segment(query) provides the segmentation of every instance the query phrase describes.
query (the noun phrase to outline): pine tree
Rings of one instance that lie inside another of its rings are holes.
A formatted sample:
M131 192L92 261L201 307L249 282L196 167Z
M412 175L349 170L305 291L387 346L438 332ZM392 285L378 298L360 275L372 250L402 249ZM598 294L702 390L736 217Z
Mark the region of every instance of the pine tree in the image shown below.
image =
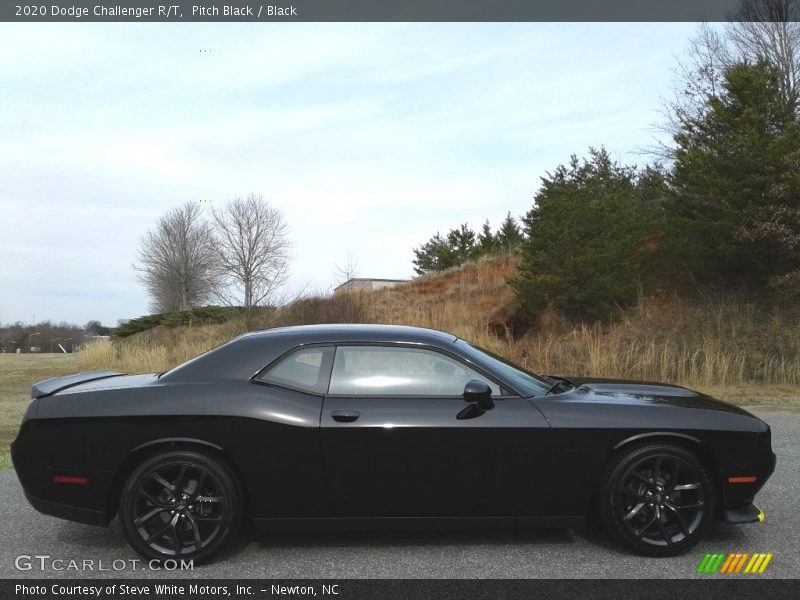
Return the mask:
M453 255L445 239L444 239L438 231L432 238L418 248L413 250L415 257L413 261L414 269L417 274L423 274L429 272L441 271L453 266Z
M668 208L672 217L668 239L674 264L697 279L707 282L761 284L770 277L777 275L781 267L768 240L747 233L754 223L768 221L778 203L771 192L788 170L786 157L800 148L800 131L796 114L784 100L778 72L766 63L751 64L739 63L726 70L721 94L707 96L705 110L699 116L687 120L676 136L675 162L672 177L674 193Z
M535 198L535 204L522 219L526 238L520 247L521 261L518 276L510 280L522 307L534 315L550 304L575 318L590 320L605 318L618 308L634 303L649 251L646 241L657 229L659 222L655 210L653 172L647 170L647 177L642 176L633 168L614 163L604 149L591 149L588 158L580 161L574 155L568 166L562 165L542 179L542 186Z
M420 274L445 270L457 266L478 255L478 250L475 233L465 223L458 228L450 230L444 238L438 231L428 242L413 250L415 257L413 261L416 274Z
M506 217L497 233L496 238L498 249L504 252L509 253L517 250L523 241L523 235L517 223L509 211Z
M496 238L492 231L488 218L484 223L481 231L477 239L477 252L481 255L486 255L495 253L498 246Z

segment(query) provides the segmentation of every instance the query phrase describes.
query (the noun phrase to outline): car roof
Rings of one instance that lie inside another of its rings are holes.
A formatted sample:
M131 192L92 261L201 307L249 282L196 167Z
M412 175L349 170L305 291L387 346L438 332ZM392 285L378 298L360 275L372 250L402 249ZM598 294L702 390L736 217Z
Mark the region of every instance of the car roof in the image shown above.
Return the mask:
M417 327L381 324L318 324L282 327L251 332L244 334L238 338L262 338L266 339L276 337L287 338L291 337L304 342L312 341L349 342L367 341L398 342L416 342L420 343L433 342L454 342L459 338L452 334L432 329Z
M248 378L289 350L307 344L365 343L399 343L426 344L437 346L452 344L459 339L454 335L436 330L414 327L390 325L360 324L322 324L284 327L246 333L208 352L179 365L161 376L160 381L185 381L227 378Z

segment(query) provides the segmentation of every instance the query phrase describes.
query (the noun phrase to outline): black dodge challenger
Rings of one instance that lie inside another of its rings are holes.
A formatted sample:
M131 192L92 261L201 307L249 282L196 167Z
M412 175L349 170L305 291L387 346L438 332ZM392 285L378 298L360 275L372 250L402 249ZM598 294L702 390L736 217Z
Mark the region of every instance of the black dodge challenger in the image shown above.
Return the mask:
M764 519L752 499L775 469L769 426L746 411L685 388L654 383L534 375L452 335L427 329L376 325L321 325L275 329L246 334L162 374L136 375L96 371L38 382L11 454L28 501L40 512L85 523L105 525L117 514L130 544L145 557L205 559L224 546L244 519L261 528L342 527L574 527L596 518L614 537L634 551L659 557L684 552L700 539L714 519L739 525Z

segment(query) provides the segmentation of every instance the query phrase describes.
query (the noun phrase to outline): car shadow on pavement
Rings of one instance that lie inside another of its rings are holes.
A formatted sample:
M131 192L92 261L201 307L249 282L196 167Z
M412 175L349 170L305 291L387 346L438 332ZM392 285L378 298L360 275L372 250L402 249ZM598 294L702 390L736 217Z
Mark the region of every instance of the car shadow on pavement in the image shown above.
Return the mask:
M236 555L252 544L264 549L275 550L286 548L350 548L401 547L418 546L422 547L441 546L489 545L544 544L572 544L575 540L568 529L537 529L522 531L463 530L416 530L332 531L328 530L312 531L245 531L230 545L224 554L228 556Z
M629 555L630 553L620 546L611 536L606 533L598 526L591 525L583 528L573 530L576 537L599 549L601 548L607 552L620 555Z
M616 541L596 527L572 529L490 530L410 530L406 531L388 530L353 531L328 530L308 531L258 531L245 526L231 543L216 557L209 564L235 557L253 546L266 550L321 548L361 548L365 549L388 547L451 547L480 546L573 544L581 540L609 553L623 555L628 554ZM135 556L124 537L118 520L114 519L108 528L102 528L60 521L56 533L56 538L61 544L80 547L93 554L113 551L116 556L128 554ZM704 544L717 545L741 540L747 537L740 527L715 523L705 538Z
M611 553L622 555L630 555L631 553L624 548L614 539L599 528L593 526L581 529L574 530L575 535L586 542ZM721 544L738 540L746 540L747 536L741 527L718 522L714 522L700 543L705 546L717 544Z
M573 544L576 540L572 530L560 529L504 530L410 530L406 531L388 530L352 531L329 530L307 531L258 531L244 526L234 540L218 555L206 564L212 564L232 558L245 552L254 546L260 549L270 550L321 548L343 548L428 547L494 546L528 544L538 545ZM59 545L83 549L90 555L112 555L116 558L136 555L128 544L122 532L118 519L114 519L107 528L54 520L54 531Z
M94 551L120 550L133 552L123 535L119 521L115 519L106 527L102 527L58 520L54 520L59 526L56 531L56 539L61 543L71 546L76 546Z

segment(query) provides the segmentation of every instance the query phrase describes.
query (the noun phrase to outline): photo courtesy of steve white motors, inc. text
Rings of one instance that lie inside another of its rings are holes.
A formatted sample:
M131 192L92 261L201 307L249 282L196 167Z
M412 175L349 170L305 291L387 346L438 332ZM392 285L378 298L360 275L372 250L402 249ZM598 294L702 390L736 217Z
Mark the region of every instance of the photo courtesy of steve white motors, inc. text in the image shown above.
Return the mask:
M72 597L92 597L97 598L122 596L136 598L147 596L178 596L189 595L193 597L202 596L218 597L225 596L237 597L257 594L315 596L320 595L324 596L328 595L335 596L340 594L340 585L331 583L318 586L310 585L294 585L290 586L275 584L265 587L247 585L175 584L140 584L134 585L124 584L89 585L57 583L55 584L37 585L15 584L15 596L43 596L48 595Z

